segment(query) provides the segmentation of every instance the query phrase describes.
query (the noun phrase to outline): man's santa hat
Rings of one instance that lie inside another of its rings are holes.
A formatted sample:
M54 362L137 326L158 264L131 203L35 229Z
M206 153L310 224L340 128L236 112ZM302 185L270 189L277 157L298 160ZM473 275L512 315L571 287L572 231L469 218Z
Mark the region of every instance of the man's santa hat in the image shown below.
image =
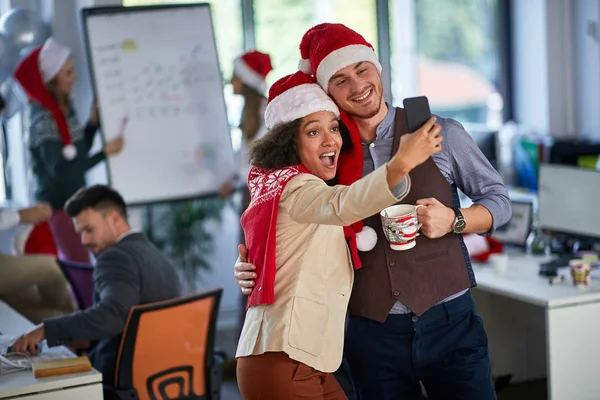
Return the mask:
M267 76L273 69L269 55L258 51L250 51L235 59L234 62L234 69L233 73L245 84L262 94L266 91L267 86L266 81Z
M64 145L62 153L66 160L73 160L77 155L76 147L72 143L72 139L66 116L53 96L49 91L46 86L56 76L67 61L71 53L69 48L61 44L52 38L48 38L43 46L34 50L26 57L21 62L18 66L14 75L31 100L37 103L51 113L55 122Z
M342 24L322 23L308 30L303 37L300 44L301 59L298 66L299 70L314 75L319 85L327 92L329 81L339 70L359 62L371 62L380 73L382 68L378 60L372 45L365 40L363 36ZM338 183L348 186L362 177L363 159L362 151L354 151L340 154L338 165ZM361 251L370 251L375 247L377 240L376 232L370 227L364 226L361 221L352 224L351 229L345 228L346 237L351 243L356 240L356 247ZM353 148L362 150L362 142L358 128L352 118L341 109L340 113L342 121L348 128Z
M322 23L308 30L303 37L300 44L301 59L298 66L299 70L314 76L321 87L327 92L329 80L340 70L358 62L371 62L381 73L382 67L378 60L372 45L365 40L363 36L342 24Z

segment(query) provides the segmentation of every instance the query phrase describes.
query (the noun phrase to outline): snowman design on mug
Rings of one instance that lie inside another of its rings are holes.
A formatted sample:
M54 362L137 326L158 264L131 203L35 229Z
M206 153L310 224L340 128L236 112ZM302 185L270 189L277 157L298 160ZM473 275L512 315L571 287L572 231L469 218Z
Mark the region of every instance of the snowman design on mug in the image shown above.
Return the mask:
M397 250L407 250L412 248L416 245L415 238L419 235L418 231L421 227L417 220L416 209L420 206L402 205L398 205L387 208L381 212L383 229L392 249Z

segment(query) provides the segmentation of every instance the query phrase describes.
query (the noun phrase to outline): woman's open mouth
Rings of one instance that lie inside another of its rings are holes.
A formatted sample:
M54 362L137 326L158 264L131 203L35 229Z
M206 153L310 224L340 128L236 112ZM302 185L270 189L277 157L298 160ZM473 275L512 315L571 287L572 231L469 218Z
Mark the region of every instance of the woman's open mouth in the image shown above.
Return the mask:
M319 158L322 164L327 168L331 169L335 169L336 165L336 152L334 151L333 151L321 154Z

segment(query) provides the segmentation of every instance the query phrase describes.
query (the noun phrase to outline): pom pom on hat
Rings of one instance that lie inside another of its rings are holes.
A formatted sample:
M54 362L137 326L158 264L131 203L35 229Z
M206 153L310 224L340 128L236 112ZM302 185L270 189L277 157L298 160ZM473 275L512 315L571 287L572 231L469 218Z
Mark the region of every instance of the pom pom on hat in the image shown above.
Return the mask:
M257 51L250 51L235 59L234 62L234 75L238 77L243 83L252 88L261 94L265 92L267 87L266 80L267 75L273 70L270 57L268 54Z
M377 234L374 229L368 226L363 226L362 230L356 233L356 238L357 248L359 251L366 252L372 250L375 246L377 242L378 238L377 239Z
M343 68L359 62L371 62L381 73L382 67L378 60L372 45L365 40L363 36L342 24L322 23L308 30L303 37L300 46L300 51L302 59L301 64L307 59L310 64L310 68L319 85L327 92L330 78ZM305 72L307 69L299 65L299 69Z
M77 151L76 147L72 144L68 144L62 147L62 154L65 159L69 161L74 159L77 155Z
M270 89L268 103L265 112L265 124L268 129L272 129L280 125L291 122L304 117L310 114L321 111L329 111L340 117L339 109L326 93L316 83L313 77L299 71L293 74L283 77L272 85Z

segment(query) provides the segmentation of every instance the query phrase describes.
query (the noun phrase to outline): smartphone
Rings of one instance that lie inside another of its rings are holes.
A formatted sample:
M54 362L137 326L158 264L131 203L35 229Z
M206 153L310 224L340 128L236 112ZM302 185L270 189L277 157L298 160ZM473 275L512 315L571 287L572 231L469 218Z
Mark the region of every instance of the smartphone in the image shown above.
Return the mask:
M410 134L423 126L431 117L431 113L428 98L424 96L408 98L403 100L407 130Z

